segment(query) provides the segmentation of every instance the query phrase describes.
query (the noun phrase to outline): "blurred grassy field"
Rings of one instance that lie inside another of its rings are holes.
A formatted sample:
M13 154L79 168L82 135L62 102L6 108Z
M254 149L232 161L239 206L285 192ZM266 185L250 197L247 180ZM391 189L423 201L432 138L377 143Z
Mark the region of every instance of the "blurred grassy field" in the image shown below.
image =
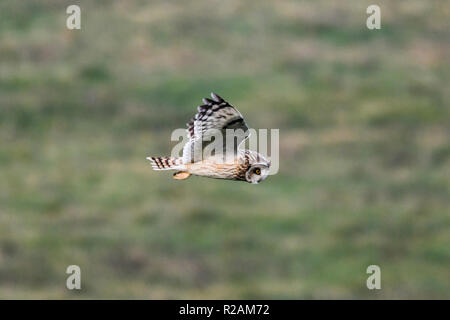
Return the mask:
M382 11L382 30L367 30L365 8L374 1L183 1L153 0L105 1L7 0L0 4L0 298L353 298L450 298L450 6L448 1L377 1ZM201 100L213 90L238 107L253 128L280 128L280 173L257 185L193 177L185 181L174 181L169 173L153 172L145 156L170 154L170 132L188 122ZM78 264L82 271L82 291L73 293L65 288L67 265ZM67 31L65 8L70 4L81 4L82 30ZM366 289L366 267L372 263L382 267L382 290Z

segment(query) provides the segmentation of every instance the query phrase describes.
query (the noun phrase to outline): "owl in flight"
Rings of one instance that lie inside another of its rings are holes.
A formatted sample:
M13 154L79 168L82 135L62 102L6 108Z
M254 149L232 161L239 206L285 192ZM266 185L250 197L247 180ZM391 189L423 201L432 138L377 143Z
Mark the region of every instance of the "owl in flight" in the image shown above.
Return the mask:
M234 107L218 95L211 93L212 99L203 98L203 105L198 106L198 112L187 125L188 142L184 145L182 157L147 157L154 170L176 170L173 176L177 180L187 179L191 174L213 178L241 181L246 181L256 185L268 177L271 163L262 154L246 149L240 149L239 145L249 137L249 130L240 112ZM220 145L223 152L205 154L205 150L213 141L212 137L217 138L214 132L219 132L222 140ZM232 147L225 141L230 131L242 133L234 135ZM201 154L200 159L194 155Z

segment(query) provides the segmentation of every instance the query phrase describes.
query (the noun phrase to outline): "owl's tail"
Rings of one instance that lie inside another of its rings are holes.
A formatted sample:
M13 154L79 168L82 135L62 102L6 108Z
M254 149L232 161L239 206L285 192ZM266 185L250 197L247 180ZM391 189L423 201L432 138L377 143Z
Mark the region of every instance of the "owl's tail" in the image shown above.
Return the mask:
M148 159L151 163L153 170L183 170L185 169L185 165L184 165L181 157L173 158L175 157L148 157L145 159Z

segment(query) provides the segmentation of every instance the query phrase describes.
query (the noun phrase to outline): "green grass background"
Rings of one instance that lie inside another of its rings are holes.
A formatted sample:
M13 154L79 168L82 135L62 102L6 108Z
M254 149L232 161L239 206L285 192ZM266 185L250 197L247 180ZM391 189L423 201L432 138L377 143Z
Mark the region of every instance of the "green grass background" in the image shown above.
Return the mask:
M450 298L450 6L448 1L376 1L382 11L382 30L366 29L366 7L374 2L366 0L324 1L198 1L140 0L112 1L7 0L0 2L0 298L226 298L349 298L353 299ZM171 153L170 133L189 121L201 99L214 90L239 108L252 128L280 128L280 172L258 185L193 177L185 181L174 181L169 173L154 172L144 157ZM68 291L65 286L67 265L78 264L82 271L82 291ZM72 3L81 5L82 30L66 30L66 7ZM382 267L382 290L366 289L366 267L374 263Z

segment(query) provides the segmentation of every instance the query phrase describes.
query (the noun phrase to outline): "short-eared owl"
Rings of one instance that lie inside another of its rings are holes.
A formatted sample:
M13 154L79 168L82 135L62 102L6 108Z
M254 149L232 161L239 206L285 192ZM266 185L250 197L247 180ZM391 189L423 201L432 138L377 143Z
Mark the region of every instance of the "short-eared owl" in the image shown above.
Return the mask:
M184 145L182 157L148 157L154 170L178 170L174 175L175 179L187 179L191 174L195 175L228 180L246 181L253 184L256 184L266 179L269 173L270 163L266 158L257 152L246 149L239 149L238 147L249 135L249 130L240 112L233 106L216 94L211 93L212 99L203 98L203 105L198 106L198 112L194 117L187 125L188 142ZM232 150L224 147L224 151L228 156L227 161L223 161L224 154L217 155L216 153L204 156L204 153L211 138L214 137L213 132L220 132L224 140L222 146L228 146L225 140L230 130L226 130L231 128L235 132L239 131L242 133L233 137L234 141ZM194 157L195 151L199 149L202 155L200 159Z

